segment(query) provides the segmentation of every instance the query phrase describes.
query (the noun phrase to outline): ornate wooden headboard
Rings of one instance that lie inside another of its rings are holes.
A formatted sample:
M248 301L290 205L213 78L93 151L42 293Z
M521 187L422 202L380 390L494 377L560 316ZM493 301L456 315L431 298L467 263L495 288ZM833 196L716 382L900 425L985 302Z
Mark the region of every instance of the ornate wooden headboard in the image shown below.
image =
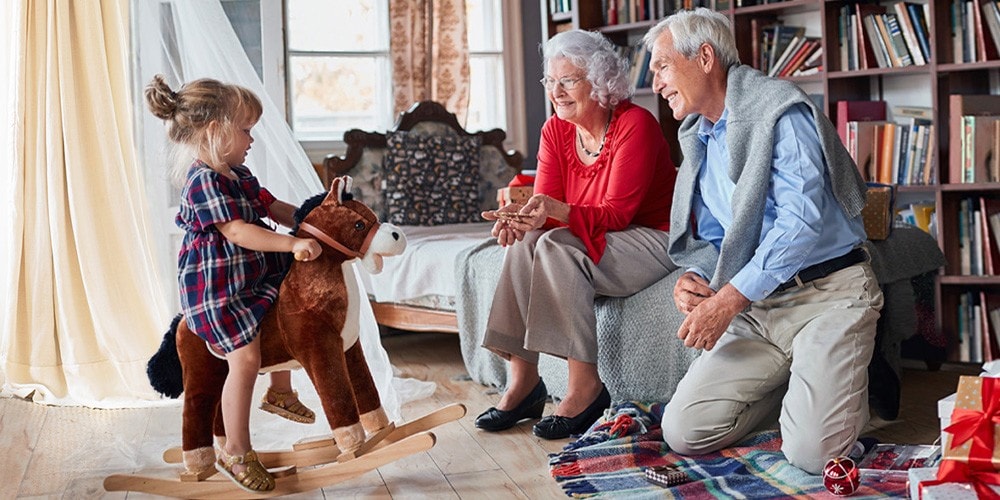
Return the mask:
M510 167L520 172L523 163L523 155L515 150L504 150L503 143L507 133L500 129L495 129L470 133L459 124L455 114L449 112L439 103L432 101L422 101L411 106L408 110L401 113L392 131L411 131L416 124L423 122L438 122L448 126L463 136L479 136L483 146L491 146L496 148ZM357 129L352 129L344 133L344 141L348 147L344 155L329 154L324 158L322 170L319 174L325 186L333 177L346 174L358 163L365 148L387 148L386 134L377 132L368 132Z

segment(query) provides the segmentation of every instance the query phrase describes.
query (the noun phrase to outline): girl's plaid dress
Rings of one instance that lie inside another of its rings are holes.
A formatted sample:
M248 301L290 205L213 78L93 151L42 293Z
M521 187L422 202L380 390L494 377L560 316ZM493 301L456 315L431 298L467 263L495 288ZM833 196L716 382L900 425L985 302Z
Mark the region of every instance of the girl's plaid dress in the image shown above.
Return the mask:
M239 219L264 227L263 218L268 216L268 207L276 200L267 190L262 188L247 167L241 166L232 169L239 179L233 180L216 172L203 163L197 162L190 168L175 223L186 231L180 251L178 263L181 306L189 328L216 348L228 353L251 342L257 334L259 323L276 298L281 281L290 262L288 253L254 251L239 246L227 240L217 229L215 224Z

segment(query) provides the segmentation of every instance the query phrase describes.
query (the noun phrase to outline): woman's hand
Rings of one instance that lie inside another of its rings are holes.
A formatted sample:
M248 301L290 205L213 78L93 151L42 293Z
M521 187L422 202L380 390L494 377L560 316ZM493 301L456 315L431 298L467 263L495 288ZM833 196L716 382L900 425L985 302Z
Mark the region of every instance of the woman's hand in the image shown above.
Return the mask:
M491 231L492 236L496 237L498 244L505 247L523 239L525 232L517 229L511 225L511 222L522 219L526 216L520 213L522 205L513 203L505 206L500 209L492 211L485 211L480 214L485 220L496 221Z
M316 259L322 252L322 248L316 240L309 238L296 238L291 249L296 260L301 261L311 261Z

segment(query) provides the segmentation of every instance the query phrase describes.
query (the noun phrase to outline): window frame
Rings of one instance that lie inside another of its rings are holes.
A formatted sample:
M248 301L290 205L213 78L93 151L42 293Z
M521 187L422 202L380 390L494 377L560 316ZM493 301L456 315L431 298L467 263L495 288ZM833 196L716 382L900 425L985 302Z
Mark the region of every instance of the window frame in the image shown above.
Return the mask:
M495 55L500 53L506 82L501 90L505 95L507 147L523 151L527 150L524 85L524 72L522 54L523 43L520 29L510 29L522 25L521 7L520 2L501 1L502 17L501 33L503 46L501 51L477 51L476 54ZM269 21L279 23L279 27L265 27L266 31L282 33L280 41L283 58L280 65L272 64L282 68L284 93L282 99L275 102L285 102L286 119L290 124L292 93L291 73L285 70L290 64L291 52L301 52L288 49L285 16L283 11L281 16L270 17ZM335 139L298 139L313 164L320 164L327 154L343 154L346 150L346 145L341 138ZM333 52L307 51L299 55L345 55L349 52ZM374 53L366 51L356 53L370 55ZM265 59L268 60L269 53L265 51ZM264 2L281 0L260 0ZM391 56L386 52L387 61ZM275 43L272 39L267 43Z

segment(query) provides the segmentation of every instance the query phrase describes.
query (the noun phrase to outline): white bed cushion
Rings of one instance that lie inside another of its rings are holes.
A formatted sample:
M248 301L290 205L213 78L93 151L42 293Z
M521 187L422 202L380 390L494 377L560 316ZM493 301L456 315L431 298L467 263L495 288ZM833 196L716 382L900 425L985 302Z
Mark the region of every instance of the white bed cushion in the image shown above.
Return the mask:
M426 296L455 297L457 289L455 262L461 252L491 238L492 221L432 226L400 226L408 241L403 255L385 258L382 272L373 276L362 269L362 283L369 295L378 302L401 303L417 301Z

